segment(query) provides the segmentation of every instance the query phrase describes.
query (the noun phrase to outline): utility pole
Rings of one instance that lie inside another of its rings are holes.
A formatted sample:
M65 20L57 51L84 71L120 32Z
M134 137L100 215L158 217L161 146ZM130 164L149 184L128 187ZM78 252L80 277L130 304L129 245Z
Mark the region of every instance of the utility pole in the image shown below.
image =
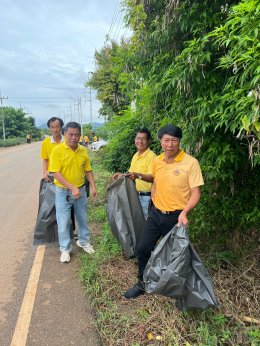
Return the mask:
M79 97L79 116L81 128L81 134L83 137L83 131L82 116L82 108L81 97Z
M90 121L92 127L92 99L91 90L92 90L90 85L89 89L90 87L89 95L90 93Z
M89 98L90 106L90 123L92 127L92 89L90 85L89 87L89 92L87 91L85 92L89 94L90 100ZM93 73L94 72L90 71L88 73L88 81L91 77L91 76Z
M4 141L6 139L5 132L5 119L3 109L3 99L8 99L8 97L1 96L1 90L0 92L1 107L2 113L2 125L3 133L3 137Z
M70 112L70 116L71 120L70 120L71 122L73 118L72 115L72 108L69 104L68 108Z
M70 98L74 100L74 109L75 111L75 106L77 105L78 121L79 125L80 123L81 129L81 133L83 133L82 118L82 112L81 97L79 97L76 99L75 99L72 97Z
M92 127L92 96L91 92L92 90L90 86L89 87L89 91L86 91L86 94L89 94L89 98L90 112L90 123Z

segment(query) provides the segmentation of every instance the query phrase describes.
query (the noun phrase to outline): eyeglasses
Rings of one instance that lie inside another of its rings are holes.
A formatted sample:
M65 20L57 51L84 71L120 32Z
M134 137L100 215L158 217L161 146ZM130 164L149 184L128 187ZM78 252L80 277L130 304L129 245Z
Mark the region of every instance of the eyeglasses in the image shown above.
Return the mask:
M145 142L149 140L146 138L140 137L136 137L135 140L138 141Z

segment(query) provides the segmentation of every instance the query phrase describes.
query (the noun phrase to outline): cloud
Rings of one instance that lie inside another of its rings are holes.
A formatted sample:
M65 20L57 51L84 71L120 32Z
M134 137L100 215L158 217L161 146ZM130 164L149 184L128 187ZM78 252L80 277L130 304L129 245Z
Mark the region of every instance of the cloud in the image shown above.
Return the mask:
M76 98L84 95L84 84L88 77L88 72L94 70L94 52L102 47L110 27L114 12L119 0L98 0L94 1L80 0L1 0L0 23L0 52L0 87L2 94L8 96L12 106L18 106L22 103L35 118L38 124L46 122L51 113L67 114L69 107L74 107L71 97ZM97 121L99 103L93 101L93 119Z

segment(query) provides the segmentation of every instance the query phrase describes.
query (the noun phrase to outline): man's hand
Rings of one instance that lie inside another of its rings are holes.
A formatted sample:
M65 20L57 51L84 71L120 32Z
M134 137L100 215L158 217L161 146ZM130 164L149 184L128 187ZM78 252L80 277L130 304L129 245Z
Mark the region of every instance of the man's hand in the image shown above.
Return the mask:
M118 172L114 174L112 178L114 179L112 180L117 180L119 178L124 174Z
M129 172L124 175L134 181L135 180L138 178L138 174L134 172Z
M48 171L44 171L43 174L43 179L46 181L51 181L48 175L50 173Z
M91 192L91 196L95 198L96 196L97 198L97 194L96 187L90 187Z
M73 187L71 190L72 194L75 200L76 199L77 199L81 196L80 191L77 187Z
M182 211L179 216L178 218L178 222L177 227L180 227L182 223L185 227L188 223L187 213L184 211Z

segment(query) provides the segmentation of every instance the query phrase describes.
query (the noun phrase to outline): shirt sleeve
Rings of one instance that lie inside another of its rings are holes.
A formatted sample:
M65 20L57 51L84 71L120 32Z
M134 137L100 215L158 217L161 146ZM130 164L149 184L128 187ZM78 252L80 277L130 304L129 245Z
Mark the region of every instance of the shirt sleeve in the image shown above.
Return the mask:
M57 145L52 151L50 158L50 162L49 167L50 165L49 171L52 172L61 172L61 156L60 151Z
M147 167L147 174L149 175L153 175L153 162L156 156L152 151L149 155Z
M204 181L203 178L199 164L197 160L194 160L194 162L191 168L189 176L189 182L190 188L192 188L204 185Z
M46 141L44 141L42 142L41 151L41 156L40 154L41 159L49 159L47 150Z
M85 167L85 171L87 171L87 172L92 170L92 169L89 158L87 155Z
M130 167L128 171L131 172L135 171L134 170L133 166L134 164L135 159L134 161L135 156L136 155L134 155L131 161Z
M151 174L154 178L155 174L155 160L156 162L155 158L152 162L151 169Z

